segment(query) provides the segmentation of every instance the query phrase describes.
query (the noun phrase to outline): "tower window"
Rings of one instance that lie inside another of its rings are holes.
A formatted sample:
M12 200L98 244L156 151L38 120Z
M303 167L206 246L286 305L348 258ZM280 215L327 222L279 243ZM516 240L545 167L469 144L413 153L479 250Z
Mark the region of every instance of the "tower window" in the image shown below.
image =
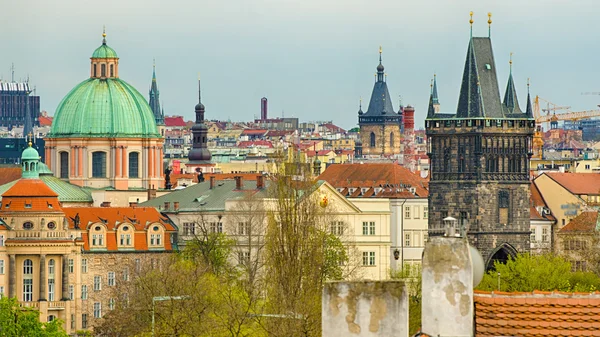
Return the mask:
M101 64L101 77L106 77L106 64Z
M97 77L97 64L93 64L93 77Z
M60 155L60 178L61 178L65 179L69 177L69 156L68 152L61 152Z
M510 194L508 190L500 190L498 196L499 219L499 223L502 224L508 224L509 220L509 210L510 198Z
M371 132L370 135L370 147L375 147L376 145L375 135L374 132Z
M139 178L139 153L137 152L132 152L130 153L129 154L129 177L132 178Z
M114 77L114 66L112 63L110 66L110 77Z
M106 153L97 151L92 153L92 177L97 178L105 178L106 176Z

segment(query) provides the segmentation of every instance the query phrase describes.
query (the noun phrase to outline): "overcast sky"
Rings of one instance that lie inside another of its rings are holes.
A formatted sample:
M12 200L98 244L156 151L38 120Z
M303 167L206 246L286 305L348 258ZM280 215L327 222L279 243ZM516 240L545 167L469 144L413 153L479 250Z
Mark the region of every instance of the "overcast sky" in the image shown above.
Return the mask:
M167 115L181 115L192 120L197 97L197 73L201 72L203 96L207 119L251 120L260 113L260 97L269 98L269 116L294 116L304 120L331 120L344 128L356 126L359 96L368 102L373 85L379 45L383 45L383 59L396 111L400 94L403 103L416 106L416 127L422 127L427 108L430 80L436 71L442 111L455 111L469 35L468 12L474 10L473 36L487 36L487 12L493 12L492 39L502 95L507 84L509 52L513 52L513 71L522 110L526 103L526 78L531 77L531 92L560 105L570 105L575 110L594 109L600 102L600 96L581 95L582 92L600 91L598 59L599 55L600 1L515 0L493 1L321 0L171 0L90 0L30 1L0 0L0 77L10 81L10 66L14 62L16 79L29 77L41 98L41 108L53 115L60 100L77 84L89 76L89 57L101 43L102 26L106 25L108 45L115 49L120 57L120 77L134 86L147 98L155 58L161 102Z

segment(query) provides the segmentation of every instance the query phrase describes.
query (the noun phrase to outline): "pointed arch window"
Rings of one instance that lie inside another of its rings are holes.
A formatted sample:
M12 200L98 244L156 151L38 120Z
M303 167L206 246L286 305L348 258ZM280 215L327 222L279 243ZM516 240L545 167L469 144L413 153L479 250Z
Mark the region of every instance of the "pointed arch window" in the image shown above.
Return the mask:
M371 132L370 135L370 147L375 147L376 145L376 141L374 132Z

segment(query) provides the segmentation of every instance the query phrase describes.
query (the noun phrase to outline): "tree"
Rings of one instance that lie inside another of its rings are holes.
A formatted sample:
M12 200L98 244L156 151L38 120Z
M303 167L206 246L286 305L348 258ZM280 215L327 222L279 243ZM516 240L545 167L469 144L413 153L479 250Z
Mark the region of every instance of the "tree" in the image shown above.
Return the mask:
M593 291L600 288L600 279L596 274L589 272L572 272L570 262L559 256L551 254L539 255L520 254L515 258L510 257L506 264L498 263L495 264L495 271L489 271L484 277L477 289L490 291L497 290L511 292L530 292L534 290L549 291L559 290L560 291L571 291L582 292Z
M0 336L5 337L18 337L23 336L42 337L66 337L68 336L62 326L63 322L59 320L54 320L45 324L39 321L39 312L31 308L24 307L20 307L16 298L4 297L0 299Z

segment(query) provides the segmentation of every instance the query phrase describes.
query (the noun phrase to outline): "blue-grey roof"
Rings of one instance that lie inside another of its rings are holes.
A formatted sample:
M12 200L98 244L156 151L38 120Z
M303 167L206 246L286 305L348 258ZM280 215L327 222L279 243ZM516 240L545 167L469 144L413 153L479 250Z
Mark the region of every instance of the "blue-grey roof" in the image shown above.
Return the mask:
M363 116L371 117L371 116L394 115L394 110L391 98L388 89L386 81L377 81L374 86L369 104L368 109Z
M503 105L507 113L523 113L520 108L518 102L516 91L512 75L512 71L511 70L509 77L505 93Z

